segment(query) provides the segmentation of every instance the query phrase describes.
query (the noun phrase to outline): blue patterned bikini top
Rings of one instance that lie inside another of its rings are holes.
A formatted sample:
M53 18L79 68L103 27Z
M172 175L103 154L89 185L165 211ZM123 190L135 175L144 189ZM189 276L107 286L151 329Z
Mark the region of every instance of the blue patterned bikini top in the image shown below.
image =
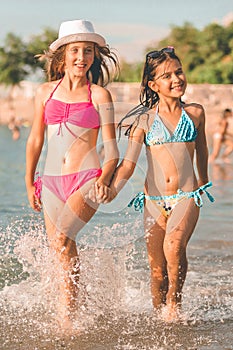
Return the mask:
M197 130L192 120L188 115L183 107L181 116L177 125L173 133L171 134L162 121L158 113L158 108L157 106L155 118L152 125L150 129L147 133L145 137L145 145L149 146L167 143L184 142L191 142L196 140L197 134Z

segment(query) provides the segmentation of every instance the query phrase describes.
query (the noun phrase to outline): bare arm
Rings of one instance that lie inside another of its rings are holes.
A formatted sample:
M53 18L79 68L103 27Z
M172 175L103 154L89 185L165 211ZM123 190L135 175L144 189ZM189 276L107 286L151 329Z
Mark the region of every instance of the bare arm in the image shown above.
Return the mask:
M205 184L209 181L208 178L208 150L205 132L205 113L203 108L202 108L200 116L200 121L198 129L198 135L196 141L196 157L197 167L199 178L198 182L199 186L201 186Z
M119 158L119 153L117 145L116 138L114 118L114 109L112 99L110 94L106 89L100 104L99 105L99 110L101 122L101 127L102 135L104 150L104 159L102 169L102 174L98 181L103 183L109 186L111 179L117 165Z
M111 95L108 90L101 87L96 87L93 90L93 99L98 102L98 108L100 117L101 125L102 138L103 142L104 153L104 157L101 176L98 179L95 184L94 189L92 188L88 196L94 201L98 201L100 203L104 202L108 198L110 194L110 190L109 186L114 172L118 162L119 157L119 153L116 140L115 128L114 117L114 111L112 99Z
M30 134L27 141L26 148L26 170L25 179L26 187L28 195L29 202L32 208L37 211L40 211L40 200L36 197L35 192L35 188L33 184L37 165L40 156L44 141L44 136L45 126L43 120L43 110L44 110L40 88L39 89L35 97L35 113L33 122Z
M127 149L124 158L118 167L114 175L114 177L110 186L115 196L124 186L133 173L140 154L144 139L144 130L138 127L132 131L130 136L129 139Z
M219 132L222 136L223 137L226 131L227 125L227 121L224 119L222 119L219 124Z

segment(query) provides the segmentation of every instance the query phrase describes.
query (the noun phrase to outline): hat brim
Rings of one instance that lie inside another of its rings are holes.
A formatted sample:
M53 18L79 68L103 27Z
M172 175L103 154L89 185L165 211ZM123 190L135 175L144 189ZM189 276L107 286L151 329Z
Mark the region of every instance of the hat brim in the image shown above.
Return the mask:
M73 34L65 36L61 38L59 38L53 42L51 44L49 47L52 51L55 51L56 50L63 45L76 42L83 41L93 42L98 44L100 46L105 46L106 44L105 40L101 35L94 33L76 33L78 34Z

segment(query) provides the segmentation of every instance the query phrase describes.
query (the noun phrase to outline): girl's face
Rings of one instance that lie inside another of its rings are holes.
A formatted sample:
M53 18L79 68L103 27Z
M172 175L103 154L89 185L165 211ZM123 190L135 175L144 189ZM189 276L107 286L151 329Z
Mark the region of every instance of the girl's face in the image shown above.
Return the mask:
M94 59L95 48L94 43L90 42L75 42L77 43L72 43L67 45L66 49L65 62L65 66L66 70L67 70L75 76L81 77L86 76L87 71L88 71L93 63Z
M179 98L184 94L187 84L186 77L182 69L182 67L179 61L175 59L169 59L160 64L156 69L155 74L154 80L148 82L148 86L154 91L157 92L159 96Z

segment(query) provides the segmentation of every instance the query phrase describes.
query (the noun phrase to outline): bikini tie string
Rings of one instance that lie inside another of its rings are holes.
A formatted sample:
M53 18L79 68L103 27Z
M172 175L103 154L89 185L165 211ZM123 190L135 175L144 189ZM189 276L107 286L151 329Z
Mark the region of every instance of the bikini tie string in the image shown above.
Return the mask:
M42 186L42 180L40 176L37 176L37 177L33 184L35 187L35 195L39 198L41 198ZM37 172L36 175L38 174Z
M203 192L207 195L208 199L212 202L214 202L214 197L205 189L212 186L212 182L208 182L208 183L202 186L196 190L192 192L191 193L190 197L194 198L195 203L198 207L202 207L203 206L203 202L202 197Z
M180 197L193 198L195 202L195 203L198 207L202 207L203 205L202 194L205 193L210 201L214 203L214 199L213 197L206 189L212 186L212 182L208 182L208 183L202 186L196 190L191 192L185 192L180 189L179 188L176 195L169 196L165 196L163 197L175 198L182 198ZM134 206L134 209L137 211L143 212L144 203L145 195L143 192L139 192L130 202L127 207L131 207ZM158 196L152 196L148 197L151 199L160 200L164 198L159 196Z
M59 136L61 135L62 137L62 123L68 131L76 138L78 137L68 126L66 121L62 121L61 123L60 121L59 128L57 134Z
M128 205L128 207L134 206L134 208L136 211L140 211L141 213L143 212L143 208L144 204L145 194L143 192L139 192L130 202Z

